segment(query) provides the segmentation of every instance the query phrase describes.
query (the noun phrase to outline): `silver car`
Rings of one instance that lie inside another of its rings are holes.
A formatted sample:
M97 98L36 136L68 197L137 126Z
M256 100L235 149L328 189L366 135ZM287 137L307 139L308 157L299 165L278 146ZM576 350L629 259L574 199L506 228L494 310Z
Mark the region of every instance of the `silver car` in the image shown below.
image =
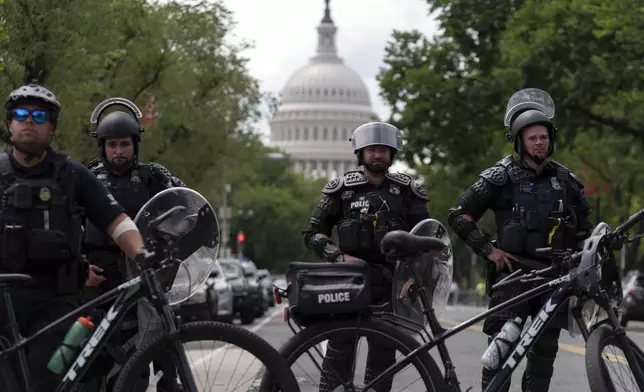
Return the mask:
M217 319L224 322L231 323L233 322L233 307L234 299L232 287L230 283L227 280L223 270L218 261L213 266L210 276L207 280L206 285L213 287L216 294L218 303L217 310Z

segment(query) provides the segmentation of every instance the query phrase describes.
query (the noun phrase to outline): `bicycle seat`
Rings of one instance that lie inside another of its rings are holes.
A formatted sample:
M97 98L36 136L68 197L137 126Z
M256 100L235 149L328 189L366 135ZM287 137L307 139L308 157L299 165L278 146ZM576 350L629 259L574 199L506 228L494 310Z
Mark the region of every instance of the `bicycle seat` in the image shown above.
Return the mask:
M14 273L6 273L4 274L0 273L0 285L14 283L22 282L23 283L28 283L32 281L33 280L32 276L24 274Z
M434 251L443 249L445 246L441 240L433 237L429 237L417 236L408 232L400 230L395 230L386 234L383 239L380 247L383 254L387 254L392 251L397 253L410 254L415 254L423 252Z

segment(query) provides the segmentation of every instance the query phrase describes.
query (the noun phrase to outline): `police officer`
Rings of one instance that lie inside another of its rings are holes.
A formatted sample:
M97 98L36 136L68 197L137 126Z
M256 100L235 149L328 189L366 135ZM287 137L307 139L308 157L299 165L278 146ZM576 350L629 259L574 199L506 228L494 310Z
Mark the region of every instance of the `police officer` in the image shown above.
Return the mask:
M7 129L12 147L0 154L0 192L2 199L0 210L1 247L0 268L2 272L26 273L33 277L34 281L11 288L11 294L20 331L23 336L30 335L75 309L80 301L80 291L88 276L88 269L80 255L81 227L85 215L97 227L107 232L123 252L138 261L144 256L144 246L141 236L134 223L104 187L86 167L69 159L66 155L51 148L50 143L55 134L61 106L53 92L33 82L10 93L5 104ZM64 337L74 320L66 320L28 346L28 361L31 373L30 381L35 391L50 391L60 378L46 368L47 362Z
M472 249L475 253L491 262L487 282L488 288L515 269L521 267L518 258L524 264L531 261L545 267L552 260L536 249L550 246L555 250L581 249L592 228L588 218L590 207L584 195L582 182L564 166L550 159L555 149L556 129L551 119L554 115L554 102L547 92L537 89L525 89L515 93L508 102L505 125L509 128L507 138L514 146L515 155L509 155L481 173L477 181L465 191L460 200L458 208L450 210L448 220L451 227ZM554 325L547 329L528 355L527 367L523 375L522 384L523 391L548 391L553 369L553 365L558 348L558 340L562 326ZM530 313L534 317L546 299L542 297L486 319L483 330L489 337L488 345L507 320L518 316L525 320ZM494 212L497 230L498 246L493 246L477 227L476 223L488 208ZM517 285L492 291L489 307L493 307L531 288ZM484 368L482 374L483 391L487 387L496 372Z
M379 248L379 244L386 233L393 230L410 230L417 223L429 217L427 206L428 196L421 185L405 174L388 172L397 152L402 152L402 138L398 129L388 123L373 122L360 125L353 133L351 141L359 166L364 166L364 171L351 171L329 182L322 190L323 195L318 205L312 212L309 229L304 232L305 245L322 259L329 262L338 262L362 259L372 266L372 289L375 303L390 302L392 287L391 276L392 272ZM350 381L354 343L353 339L349 341L332 341L328 343L320 385L320 392L332 392L340 383L332 369L345 380ZM369 342L365 382L371 381L395 361L393 349L380 346L375 342ZM390 391L391 380L377 386L377 391ZM337 227L338 245L331 240L333 226Z
M98 141L100 156L89 163L88 167L105 186L124 209L129 216L134 217L148 200L161 191L171 187L185 187L186 185L161 165L156 163L143 164L138 161L139 145L143 128L138 121L143 115L134 103L124 98L110 98L97 105L92 114L90 121L96 125L92 134ZM108 291L124 282L126 274L125 258L113 241L89 221L86 228L85 250L90 263L100 272L103 278L98 281L101 285L87 290L97 294ZM101 117L105 110L114 106L124 108L126 111L113 111Z
M139 145L143 128L137 120L143 116L134 103L124 98L110 98L97 105L89 120L96 125L92 135L99 140L100 157L87 164L90 169L112 194L130 216L134 217L149 199L163 190L172 187L186 187L184 183L173 175L162 165L155 163L144 164L138 161ZM110 237L90 222L87 222L84 250L90 263L90 268L96 269L100 276L90 282L86 290L90 297L94 297L110 290L124 282L127 277L126 258ZM161 330L160 320L152 307L147 304L139 304L137 308L138 316L127 319L123 324L120 339L115 338L124 353ZM110 107L120 107L126 111L114 111L101 116ZM169 374L172 363L169 359L164 361L168 368L163 373ZM159 386L162 390L169 377L162 377Z

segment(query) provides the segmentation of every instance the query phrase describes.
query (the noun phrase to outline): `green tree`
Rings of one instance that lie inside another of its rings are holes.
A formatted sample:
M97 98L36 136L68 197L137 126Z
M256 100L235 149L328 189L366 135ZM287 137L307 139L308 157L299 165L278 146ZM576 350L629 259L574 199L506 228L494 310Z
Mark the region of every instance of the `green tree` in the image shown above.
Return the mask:
M312 181L291 170L291 161L286 157L275 159L275 151L256 141L243 152L254 156L239 162L231 182L232 193L230 197L235 213L233 220L231 241L235 241L234 235L241 230L246 236L244 254L256 262L258 266L276 271L284 271L290 261L298 260L305 261L314 261L318 258L304 246L301 231L308 227L310 214L321 196L320 192L327 180Z
M539 87L551 93L557 105L558 147L556 157L588 181L607 182L609 191L602 205L602 219L614 224L636 208L642 208L641 152L644 141L642 87L642 48L637 43L644 28L641 4L633 0L546 1L514 0L487 1L461 0L428 0L430 11L438 15L440 34L427 38L417 31L395 32L386 49L385 66L378 77L382 95L392 109L392 121L403 129L407 140L405 159L427 177L434 215L445 222L448 208L457 204L457 197L476 177L480 171L512 150L505 140L502 118L507 100L514 91L527 87ZM469 269L469 260L463 256L458 262L457 270ZM490 222L484 219L483 227L490 229Z
M97 155L96 143L90 136L89 114L97 103L110 96L122 96L145 106L147 97L154 95L156 99L157 121L143 133L142 159L157 161L166 165L192 187L199 189L211 186L204 180L221 155L228 151L230 139L245 137L250 120L257 116L259 97L257 82L248 75L245 58L240 55L246 44L232 45L227 41L232 27L231 13L219 2L150 2L143 0L118 0L98 3L86 0L55 1L51 0L11 0L0 7L8 35L23 38L3 42L1 46L5 59L6 71L0 75L1 93L6 94L12 89L35 78L57 94L64 107L55 142L57 147L66 151L78 160L87 161Z

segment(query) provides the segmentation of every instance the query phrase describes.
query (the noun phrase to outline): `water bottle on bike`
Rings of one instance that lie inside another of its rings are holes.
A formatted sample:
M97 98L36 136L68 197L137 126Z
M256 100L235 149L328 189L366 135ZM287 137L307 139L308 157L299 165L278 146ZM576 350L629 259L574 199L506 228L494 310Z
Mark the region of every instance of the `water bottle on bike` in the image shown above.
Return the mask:
M501 330L488 347L481 359L482 364L486 368L493 370L497 368L508 353L510 349L519 337L521 332L522 319L518 317L513 320L508 320Z
M48 369L59 375L66 371L75 359L80 349L82 344L91 334L94 330L95 326L92 322L92 316L86 317L79 317L68 331L62 343L52 356L48 364Z

